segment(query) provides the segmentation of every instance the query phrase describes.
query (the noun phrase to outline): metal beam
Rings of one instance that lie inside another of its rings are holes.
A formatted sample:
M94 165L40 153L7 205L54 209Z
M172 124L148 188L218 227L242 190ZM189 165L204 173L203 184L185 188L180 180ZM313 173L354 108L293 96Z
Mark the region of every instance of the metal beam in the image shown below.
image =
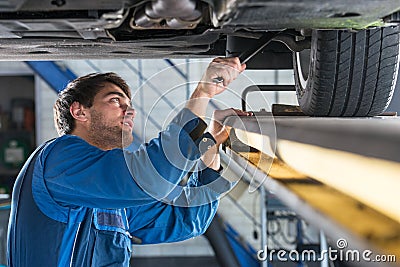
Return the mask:
M36 73L57 93L61 92L68 83L78 77L73 72L69 69L58 65L52 61L26 61L25 63Z

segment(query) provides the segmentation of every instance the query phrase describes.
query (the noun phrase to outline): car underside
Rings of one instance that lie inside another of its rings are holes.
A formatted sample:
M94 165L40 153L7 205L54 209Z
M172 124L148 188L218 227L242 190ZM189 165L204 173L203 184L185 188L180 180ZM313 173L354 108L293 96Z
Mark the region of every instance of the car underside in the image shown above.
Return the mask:
M248 68L271 69L294 69L296 89L300 107L306 114L316 116L373 116L381 114L389 104L396 82L399 62L400 2L396 0L366 0L358 1L336 0L329 1L307 0L282 0L278 1L260 0L157 0L93 1L59 0L40 1L26 0L0 1L0 47L2 60L46 60L104 58L185 58L227 56L238 56L258 45L262 39L269 42L248 64Z

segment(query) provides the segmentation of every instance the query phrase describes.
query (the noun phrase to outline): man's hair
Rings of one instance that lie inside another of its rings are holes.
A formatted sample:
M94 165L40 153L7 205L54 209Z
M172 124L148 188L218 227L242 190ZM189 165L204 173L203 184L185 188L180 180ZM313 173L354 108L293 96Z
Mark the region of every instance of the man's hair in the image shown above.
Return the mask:
M121 88L124 93L131 99L131 93L126 81L116 74L112 72L106 73L93 73L78 78L70 82L59 94L54 106L54 116L55 126L59 135L61 136L66 134L70 134L75 128L75 121L70 112L70 107L74 102L78 102L84 106L90 108L93 104L94 99L97 93L103 88L106 83L111 83L116 85Z

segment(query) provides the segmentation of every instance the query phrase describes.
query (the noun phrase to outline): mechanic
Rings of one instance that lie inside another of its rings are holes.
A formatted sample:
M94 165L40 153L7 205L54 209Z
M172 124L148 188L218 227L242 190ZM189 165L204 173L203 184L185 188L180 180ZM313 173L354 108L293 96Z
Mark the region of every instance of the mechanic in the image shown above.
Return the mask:
M55 105L55 122L59 137L44 144L35 151L26 162L17 179L14 187L8 233L8 266L81 266L129 266L132 242L146 244L180 241L203 234L215 215L220 194L230 189L233 184L220 176L218 146L228 138L227 130L217 122L229 115L251 115L247 112L231 109L214 112L215 118L210 124L209 132L203 133L207 125L203 120L210 98L224 91L227 85L237 77L245 68L237 58L216 58L210 64L187 104L173 119L166 129L148 143L133 152L126 148L133 140L132 133L135 111L130 107L131 93L125 81L114 73L91 74L75 79L60 93ZM204 204L190 190L205 185L213 185L198 196L210 200ZM221 85L212 81L218 77L223 79ZM179 185L186 176L187 180L185 187Z

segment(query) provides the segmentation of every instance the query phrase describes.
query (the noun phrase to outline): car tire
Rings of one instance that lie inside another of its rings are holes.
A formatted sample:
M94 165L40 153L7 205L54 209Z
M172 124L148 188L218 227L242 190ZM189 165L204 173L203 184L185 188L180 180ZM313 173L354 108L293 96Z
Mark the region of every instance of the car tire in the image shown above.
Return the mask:
M378 115L385 111L389 104L396 84L399 61L400 26L393 26L359 31L355 32L339 30L313 30L311 38L311 48L294 53L293 60L296 91L299 104L303 112L311 116L373 116Z

